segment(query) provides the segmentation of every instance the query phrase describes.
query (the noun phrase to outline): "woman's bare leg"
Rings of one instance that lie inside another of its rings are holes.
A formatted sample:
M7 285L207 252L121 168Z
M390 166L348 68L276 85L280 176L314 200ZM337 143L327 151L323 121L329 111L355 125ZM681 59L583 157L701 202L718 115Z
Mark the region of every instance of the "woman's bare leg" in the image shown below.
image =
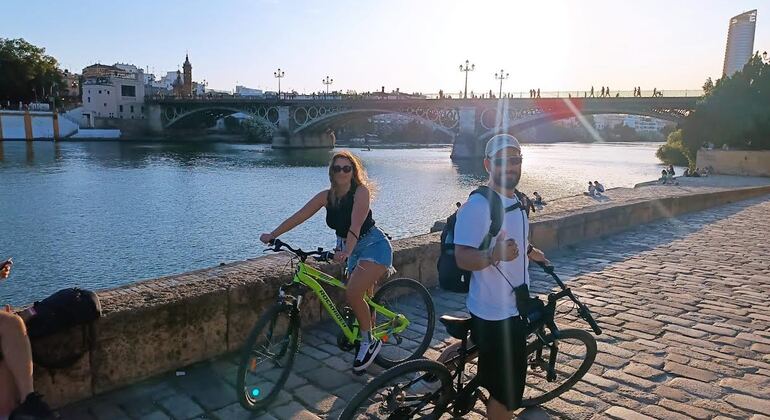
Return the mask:
M33 384L33 368L30 343L23 320L15 314L0 311L0 349L3 355L3 362L7 367L16 385L17 394L21 400L34 391Z

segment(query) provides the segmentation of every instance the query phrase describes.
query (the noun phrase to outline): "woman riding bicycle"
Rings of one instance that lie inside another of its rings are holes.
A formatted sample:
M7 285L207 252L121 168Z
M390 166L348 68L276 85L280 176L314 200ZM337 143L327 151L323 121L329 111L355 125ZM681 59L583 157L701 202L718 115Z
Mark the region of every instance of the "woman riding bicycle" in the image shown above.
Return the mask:
M346 292L346 299L358 321L361 334L361 343L353 364L353 372L363 372L373 361L382 347L382 342L371 335L373 318L363 296L367 292L372 295L375 282L385 274L394 272L392 265L393 258L391 244L383 231L376 227L370 208L370 202L372 195L372 185L360 160L349 151L340 151L333 156L328 169L330 188L319 192L298 211L269 233L264 233L259 237L262 242L267 243L304 222L325 206L327 212L326 221L328 226L336 232L337 244L334 260L341 263L347 260L347 268L349 275Z

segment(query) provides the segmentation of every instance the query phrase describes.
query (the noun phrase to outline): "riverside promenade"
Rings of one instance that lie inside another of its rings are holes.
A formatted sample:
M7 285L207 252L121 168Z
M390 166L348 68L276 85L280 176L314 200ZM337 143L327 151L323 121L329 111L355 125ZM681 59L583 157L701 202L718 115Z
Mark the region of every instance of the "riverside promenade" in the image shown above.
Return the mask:
M606 333L598 337L599 353L591 372L575 388L541 407L517 412L518 418L637 419L720 419L735 418L770 419L770 243L766 240L770 227L770 196L763 196L644 225L604 239L590 241L548 254L558 272L592 310ZM370 377L350 374L352 355L340 351L334 343L333 326L326 322L303 329L303 344L285 389L267 413L252 415L238 406L234 385L236 368L234 354L220 357L64 407L59 411L64 419L175 419L198 418L225 419L302 419L335 418L347 401ZM438 314L463 310L465 297L431 288ZM433 345L425 356L434 359L451 340L437 322ZM545 291L553 285L533 268L534 290ZM582 322L561 317L559 325L588 329ZM480 403L468 418L484 418L484 410Z

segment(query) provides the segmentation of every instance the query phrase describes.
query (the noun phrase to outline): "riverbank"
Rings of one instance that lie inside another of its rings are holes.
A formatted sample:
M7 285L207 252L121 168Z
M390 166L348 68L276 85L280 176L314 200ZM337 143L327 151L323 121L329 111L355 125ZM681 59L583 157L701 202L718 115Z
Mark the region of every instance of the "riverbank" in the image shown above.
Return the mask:
M95 324L92 345L86 355L69 369L53 371L38 368L35 373L36 386L57 405L91 396L165 372L236 350L261 312L274 302L277 286L291 279L291 273L284 270L287 260L286 255L273 255L162 278L147 280L99 292L105 317ZM563 208L560 215L545 213L532 222L532 242L548 252L619 232L641 224L770 193L770 185L742 188L697 187L687 190L636 189L643 195L621 201L621 191L609 191L611 203L574 207L567 214ZM438 233L406 238L394 241L394 264L400 276L413 277L430 288L436 284L435 262L438 255ZM84 330L76 329L34 344L39 351L68 352L70 343L83 343ZM314 324L324 319L325 313L315 295L305 295L302 325ZM322 270L336 275L340 272L337 264L328 264ZM333 298L338 301L342 296L334 293Z

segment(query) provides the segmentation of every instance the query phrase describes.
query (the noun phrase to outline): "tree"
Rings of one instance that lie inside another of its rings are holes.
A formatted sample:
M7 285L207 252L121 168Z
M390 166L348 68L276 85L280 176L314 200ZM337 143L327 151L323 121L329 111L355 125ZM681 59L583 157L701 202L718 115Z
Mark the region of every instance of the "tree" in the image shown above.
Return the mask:
M718 147L724 144L737 149L770 149L770 64L764 63L757 52L742 69L731 76L726 76L717 80L712 87L708 79L704 85L704 98L696 104L696 108L682 123L682 143L692 160L703 143L712 143ZM691 160L691 166L695 162Z
M45 49L29 43L23 39L12 39L0 38L0 101L23 102L28 103L35 100L46 101L49 96L53 96L64 90L64 80L56 59L45 54Z

